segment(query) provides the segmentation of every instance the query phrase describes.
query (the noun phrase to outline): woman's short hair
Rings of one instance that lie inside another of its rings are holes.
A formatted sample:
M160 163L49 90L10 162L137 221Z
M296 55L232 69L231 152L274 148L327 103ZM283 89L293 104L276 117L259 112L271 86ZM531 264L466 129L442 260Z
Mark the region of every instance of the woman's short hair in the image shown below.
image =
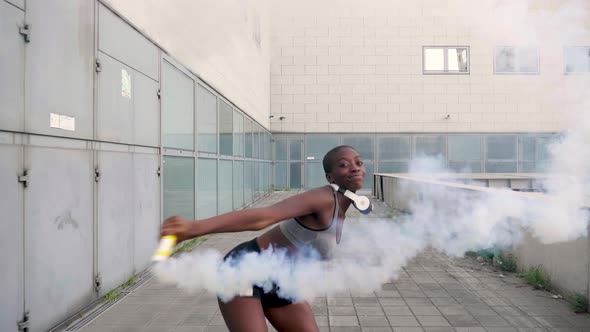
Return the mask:
M326 174L331 172L333 164L335 155L343 149L351 149L358 152L356 149L351 146L347 145L340 145L328 151L325 155L322 162L324 171Z

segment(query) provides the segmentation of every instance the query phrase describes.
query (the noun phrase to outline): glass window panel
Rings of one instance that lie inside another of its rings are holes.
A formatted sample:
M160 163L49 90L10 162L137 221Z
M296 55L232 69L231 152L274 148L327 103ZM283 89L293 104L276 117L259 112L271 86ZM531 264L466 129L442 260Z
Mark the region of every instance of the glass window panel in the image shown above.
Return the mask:
M444 156L445 154L445 146L444 137L440 136L416 136L415 141L416 146L415 149L416 157L426 156L433 157L441 155Z
M358 151L360 155L363 160L372 160L374 156L373 151L373 137L356 137L344 136L342 142L343 145L348 145L354 147Z
M253 122L249 119L246 118L245 121L245 156L248 158L252 158L253 154L253 139L252 135L253 127Z
M197 84L197 121L198 143L198 150L202 152L217 153L217 99L215 95L203 87Z
M539 53L537 48L531 47L498 46L495 51L495 73L513 73L517 74L520 73L527 74L539 72Z
M270 157L270 136L267 132L263 132L264 144L264 151L263 149L264 160L268 160L272 159Z
M307 163L307 188L309 189L326 185L328 183L326 179L324 170L321 162L315 162L313 163Z
M590 72L590 47L566 47L564 51L565 53L565 69L566 73L573 73Z
M194 81L182 72L165 61L162 70L162 135L162 145L165 147L189 150L194 150Z
M244 156L244 122L243 124L244 119L243 115L238 112L234 110L233 113L234 114L233 119L233 143L234 155L242 157Z
M411 152L410 137L379 137L379 156L380 160L390 160L411 159Z
M259 130L257 124L253 124L252 141L252 156L255 160L259 158L259 148L260 144L259 135Z
M517 171L517 163L515 162L487 162L486 165L486 172L491 173L516 173Z
M263 165L263 172L264 176L263 187L263 191L265 194L268 190L268 189L270 178L273 175L270 173L270 169L269 165L271 165L267 162L266 161Z
M274 165L274 176L275 174L274 183L275 189L279 190L283 190L289 187L288 182L289 184L288 177L288 163L283 162L279 162Z
M290 163L290 178L289 187L292 189L298 189L302 187L302 166L301 162L296 162L294 163Z
M516 71L516 55L514 47L508 47L505 46L501 47L497 47L495 57L495 69L496 73L503 73L507 72L508 73Z
M241 208L244 204L244 177L243 173L244 169L244 165L243 161L234 161L233 168L233 209L235 210Z
M468 68L467 49L465 48L448 48L447 51L448 71L468 72Z
M535 137L521 137L521 149L522 151L521 160L530 161L535 160Z
M535 160L539 161L543 161L550 160L551 158L551 154L549 148L553 140L549 137L538 137L536 141L536 153Z
M407 173L408 171L408 163L406 162L380 162L378 165L379 169L379 173Z
M220 154L225 155L233 155L233 110L231 106L223 101L219 99L219 123L220 145Z
M368 190L372 190L373 180L374 168L374 164L371 162L366 162L365 160L364 166L365 164L366 175L362 190L364 191Z
M499 135L495 136L487 136L486 142L487 154L487 159L495 159L512 160L516 159L516 136L510 135Z
M175 215L180 215L190 220L194 220L194 205L195 201L194 196L195 191L194 188L195 181L194 176L194 158L168 156L164 156L163 163L163 214L165 218Z
M321 162L325 154L330 150L338 146L339 138L338 136L316 135L308 135L307 138L306 149L307 153L306 158L308 160L317 160Z
M454 171L458 173L481 173L481 162L477 161L479 162L449 162L449 168Z
M519 72L524 73L539 73L539 54L536 48L527 47L525 48L519 48L518 57L519 68Z
M253 162L251 161L245 161L244 168L244 195L245 205L250 204L253 200L253 192L254 174L253 169L254 171Z
M275 158L277 161L280 160L287 160L288 153L287 149L288 145L287 146L288 142L286 139L275 139Z
M290 160L302 160L303 155L302 148L302 141L299 139L291 139L290 141L289 139L289 144Z
M218 214L220 214L232 211L233 207L233 165L231 160L219 160L218 165Z
M429 71L444 71L444 48L424 48L424 70Z
M481 139L479 135L459 135L455 136L451 135L448 137L449 143L449 160L454 161L482 160L481 149Z
M217 215L217 160L213 159L206 159L198 158L198 170L197 211L197 215L199 219L211 217Z

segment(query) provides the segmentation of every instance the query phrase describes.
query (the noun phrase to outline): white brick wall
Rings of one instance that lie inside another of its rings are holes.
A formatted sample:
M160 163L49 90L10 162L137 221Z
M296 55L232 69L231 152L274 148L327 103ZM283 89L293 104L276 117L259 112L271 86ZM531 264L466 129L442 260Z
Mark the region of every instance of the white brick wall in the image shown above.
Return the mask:
M447 0L396 1L382 0L324 0L320 2L309 0L272 0L271 5L271 112L285 115L284 121L275 116L271 120L271 131L279 132L537 132L562 130L568 110L579 109L580 103L588 98L585 86L590 86L590 75L563 75L563 45L590 45L590 33L586 30L574 37L555 34L551 24L536 26L537 30L522 30L524 19L535 22L534 12L522 13L515 12L512 20L494 17L499 5L493 1ZM423 75L422 70L422 46L470 46L470 75ZM540 75L494 75L494 48L499 45L540 45ZM541 8L557 15L558 6L547 5L541 0L533 0Z

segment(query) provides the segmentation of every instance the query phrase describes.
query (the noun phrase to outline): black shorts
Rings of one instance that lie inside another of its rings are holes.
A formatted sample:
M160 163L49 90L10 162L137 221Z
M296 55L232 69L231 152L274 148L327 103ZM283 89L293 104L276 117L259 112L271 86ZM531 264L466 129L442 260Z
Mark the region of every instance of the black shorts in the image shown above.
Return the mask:
M257 286L253 286L253 297L259 298L263 307L267 308L271 308L282 307L293 303L292 301L282 298L277 294L279 287L276 285L274 285L272 290L267 293L262 288ZM233 249L224 257L224 261L231 257L231 258L235 259L239 259L241 255L246 253L253 252L260 253L261 250L255 238L254 239L243 243L237 246Z

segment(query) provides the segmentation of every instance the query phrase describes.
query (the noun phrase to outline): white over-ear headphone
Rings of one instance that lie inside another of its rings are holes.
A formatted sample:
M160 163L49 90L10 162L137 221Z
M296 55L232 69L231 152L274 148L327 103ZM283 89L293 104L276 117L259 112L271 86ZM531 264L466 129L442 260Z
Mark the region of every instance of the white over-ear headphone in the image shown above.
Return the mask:
M371 212L373 207L369 199L365 196L360 196L350 191L340 187L336 184L332 183L329 185L332 186L334 190L341 193L352 201L354 207L358 210L363 214L367 214Z

